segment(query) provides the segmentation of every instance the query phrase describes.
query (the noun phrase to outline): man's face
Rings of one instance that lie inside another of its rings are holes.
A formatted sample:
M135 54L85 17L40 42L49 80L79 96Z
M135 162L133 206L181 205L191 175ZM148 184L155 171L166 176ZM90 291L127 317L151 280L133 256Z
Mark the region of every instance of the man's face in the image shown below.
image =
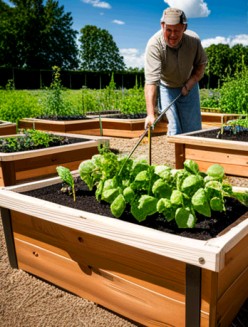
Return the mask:
M167 24L163 23L161 25L166 43L171 47L177 47L177 46L181 40L186 27L184 24L170 25L165 25Z

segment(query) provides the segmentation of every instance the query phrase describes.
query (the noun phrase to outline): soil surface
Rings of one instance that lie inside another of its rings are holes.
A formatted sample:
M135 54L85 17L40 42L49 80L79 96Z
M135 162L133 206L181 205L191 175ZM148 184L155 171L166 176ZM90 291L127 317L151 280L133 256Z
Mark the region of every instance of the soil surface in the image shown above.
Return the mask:
M129 210L126 210L122 216L119 219L135 224L137 224L151 228L181 236L194 238L195 239L206 240L215 237L231 224L237 220L239 221L248 218L248 209L237 201L227 197L225 201L226 211L224 212L213 212L212 218L207 218L201 215L197 215L197 220L196 227L192 229L188 229L178 228L175 222L167 222L163 215L156 215L150 216L144 221L140 223L131 215ZM95 213L104 216L115 218L110 211L110 205L104 201L100 202L96 200L94 191L89 191L87 186L78 178L78 182L76 184L77 191L76 192L76 202L74 202L73 197L66 192L61 191L62 184L61 183L36 190L23 193L28 195L62 205L89 212Z
M1 222L0 225L0 325L4 327L106 327L132 327L140 325L101 307L92 302L69 293L31 275L21 270L13 269L9 265L3 231ZM157 136L152 138L152 164L161 164L165 163L174 168L175 160L174 145L167 143L166 136ZM117 149L122 153L128 154L137 143L138 139L133 139L111 138L110 143L111 148ZM248 299L242 307L230 326L226 327L241 327L248 326ZM148 140L145 138L135 152L132 157L144 158L148 159ZM248 179L240 177L227 176L232 185L243 187L248 187Z
M234 129L228 126L224 127L223 131L220 130L222 129L216 129L206 130L199 133L195 133L191 135L193 136L202 137L218 139L223 140L235 141L248 142L248 128L244 128L240 127Z
M144 118L146 117L146 113L128 114L124 114L120 113L117 111L103 111L101 112L90 112L86 114L88 115L76 116L41 116L36 118L39 119L44 119L56 121L61 121L66 120L64 121L77 120L82 120L91 119L90 115L91 116L95 116L97 117L100 115L106 118L125 119L139 119Z

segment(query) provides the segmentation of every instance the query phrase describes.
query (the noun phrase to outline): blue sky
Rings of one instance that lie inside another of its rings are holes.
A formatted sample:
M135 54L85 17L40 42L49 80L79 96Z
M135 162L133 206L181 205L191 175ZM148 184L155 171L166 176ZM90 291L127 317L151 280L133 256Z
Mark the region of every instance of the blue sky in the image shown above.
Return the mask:
M139 0L58 0L60 5L64 6L65 12L71 12L73 19L73 28L78 31L86 25L94 25L100 28L105 29L111 34L119 49L124 58L127 67L143 67L143 57L147 41L160 27L160 18L164 9L168 7L176 7L185 11L188 21L188 29L194 30L201 38L203 46L207 47L212 44L223 43L231 46L240 43L248 47L248 0Z

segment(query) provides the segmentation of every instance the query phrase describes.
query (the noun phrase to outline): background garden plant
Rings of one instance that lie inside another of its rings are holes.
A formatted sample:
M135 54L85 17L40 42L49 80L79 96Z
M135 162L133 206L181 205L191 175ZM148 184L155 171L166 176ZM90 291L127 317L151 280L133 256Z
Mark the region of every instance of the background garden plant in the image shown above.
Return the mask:
M26 118L61 116L83 116L91 112L100 113L111 110L117 110L124 114L142 114L146 112L143 86L136 81L135 87L128 89L116 89L113 73L109 85L103 89L88 89L84 87L78 90L65 89L62 85L60 78L60 69L54 66L54 77L50 87L42 90L16 90L12 87L11 82L7 85L5 90L0 89L0 119L6 121L18 123L19 119ZM224 81L222 86L216 89L200 89L201 108L211 108L211 111L217 111L223 113L244 114L248 114L248 95L247 91L248 87L248 69L244 66L242 70L233 77L228 78Z

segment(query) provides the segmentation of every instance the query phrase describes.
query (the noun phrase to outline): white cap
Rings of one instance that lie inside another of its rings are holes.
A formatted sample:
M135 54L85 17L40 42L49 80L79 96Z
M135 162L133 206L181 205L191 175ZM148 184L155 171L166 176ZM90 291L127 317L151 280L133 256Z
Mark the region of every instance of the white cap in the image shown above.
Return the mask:
M180 23L183 24L187 24L187 20L186 16L182 10L175 8L168 8L164 10L161 19L161 23L163 22L168 25L175 25Z

